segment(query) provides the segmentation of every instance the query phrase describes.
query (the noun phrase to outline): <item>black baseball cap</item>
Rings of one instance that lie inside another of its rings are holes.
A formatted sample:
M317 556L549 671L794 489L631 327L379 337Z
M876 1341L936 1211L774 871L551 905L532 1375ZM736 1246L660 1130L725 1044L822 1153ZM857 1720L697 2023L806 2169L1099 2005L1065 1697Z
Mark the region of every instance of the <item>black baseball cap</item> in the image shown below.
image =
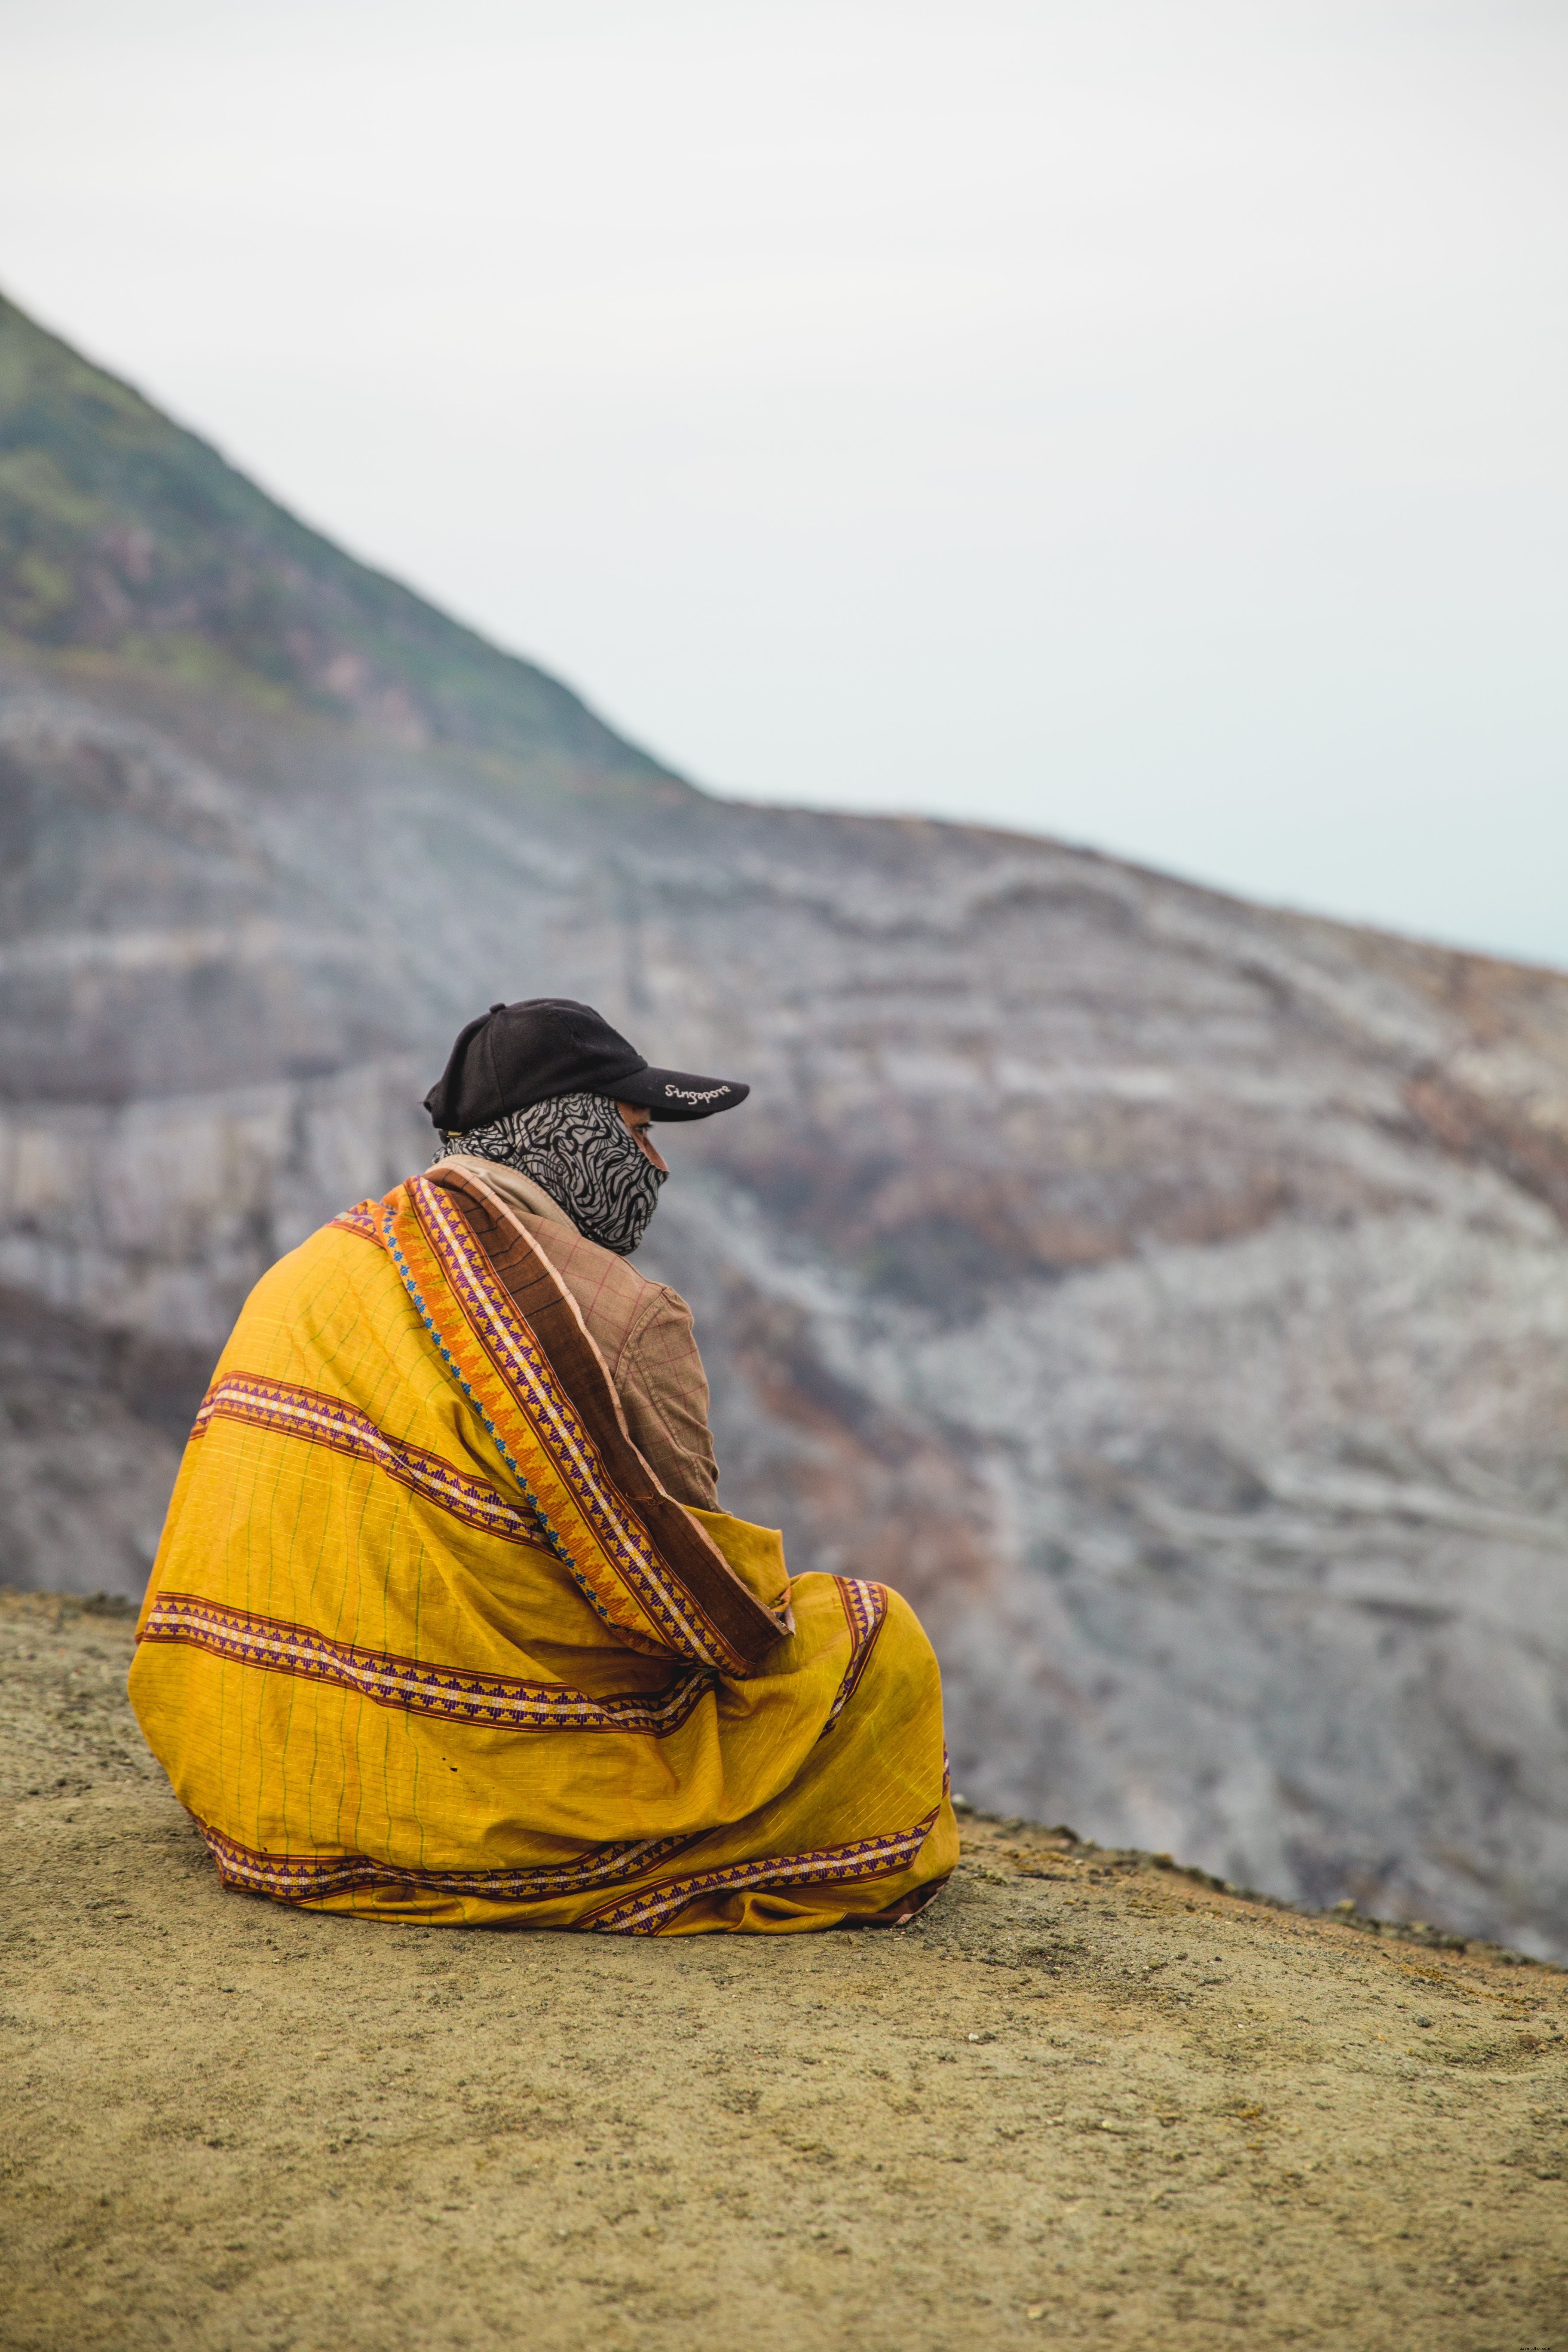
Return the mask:
M700 1119L736 1106L749 1095L749 1085L651 1066L594 1008L572 1000L540 999L496 1004L460 1031L441 1077L425 1098L425 1106L437 1129L448 1134L468 1132L524 1108L572 1093L592 1092L647 1108L658 1122Z

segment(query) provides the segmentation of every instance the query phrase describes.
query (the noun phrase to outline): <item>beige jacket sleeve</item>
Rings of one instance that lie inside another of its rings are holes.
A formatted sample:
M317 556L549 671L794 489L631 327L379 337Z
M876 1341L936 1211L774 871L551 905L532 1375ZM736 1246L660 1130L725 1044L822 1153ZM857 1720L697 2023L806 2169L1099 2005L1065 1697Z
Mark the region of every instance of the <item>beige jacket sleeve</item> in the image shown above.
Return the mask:
M709 1425L710 1391L696 1340L689 1308L678 1293L665 1286L651 1286L612 1373L621 1399L630 1435L668 1492L679 1503L717 1509L718 1468Z

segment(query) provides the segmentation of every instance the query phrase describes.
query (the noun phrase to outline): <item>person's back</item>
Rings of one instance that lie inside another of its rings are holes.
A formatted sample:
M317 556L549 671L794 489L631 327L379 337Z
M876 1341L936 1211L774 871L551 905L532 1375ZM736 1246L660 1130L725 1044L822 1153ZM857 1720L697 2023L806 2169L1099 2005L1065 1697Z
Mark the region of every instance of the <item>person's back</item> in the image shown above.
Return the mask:
M226 1884L316 1907L447 1923L504 1921L626 1932L797 1927L905 1917L939 1885L956 1858L934 1658L899 1596L852 1577L787 1576L778 1536L719 1512L703 1373L685 1302L628 1266L668 1172L647 1131L650 1118L702 1118L742 1101L745 1087L650 1067L590 1009L551 999L492 1011L465 1030L428 1104L443 1148L427 1172L344 1213L263 1277L223 1353L187 1451L141 1622L132 1694L149 1740L202 1827Z
M717 1504L718 1468L709 1427L709 1391L689 1307L673 1288L648 1280L625 1260L581 1234L550 1195L519 1170L465 1152L448 1152L438 1164L463 1171L489 1187L518 1218L572 1295L605 1361L633 1440L668 1493L682 1503L712 1509Z

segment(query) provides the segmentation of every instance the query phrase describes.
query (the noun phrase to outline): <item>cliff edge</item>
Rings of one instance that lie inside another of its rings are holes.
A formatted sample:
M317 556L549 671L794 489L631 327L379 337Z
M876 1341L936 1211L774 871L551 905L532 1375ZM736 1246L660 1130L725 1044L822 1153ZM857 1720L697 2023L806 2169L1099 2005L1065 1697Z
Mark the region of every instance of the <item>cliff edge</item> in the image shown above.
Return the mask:
M592 2342L679 2352L710 2334L799 2350L1079 2343L1106 2347L1442 2344L1446 2352L1568 2342L1568 1976L1485 1947L1295 1912L1227 1893L1146 1854L1112 1853L1022 1822L971 1818L956 1878L915 1927L898 1932L655 1941L386 1929L298 1914L220 1892L199 1843L142 1745L123 1696L130 1620L71 1600L0 1598L0 1780L5 1806L5 2022L12 2126L4 2179L7 2352L341 2345L437 2352L509 2340L568 2352Z

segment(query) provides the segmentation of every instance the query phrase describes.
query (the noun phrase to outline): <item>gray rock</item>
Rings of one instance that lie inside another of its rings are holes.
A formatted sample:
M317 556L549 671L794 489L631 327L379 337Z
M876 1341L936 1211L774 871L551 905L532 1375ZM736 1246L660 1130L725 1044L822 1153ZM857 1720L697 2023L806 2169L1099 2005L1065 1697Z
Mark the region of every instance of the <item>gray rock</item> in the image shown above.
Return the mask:
M1568 978L1229 900L1079 849L963 828L717 803L620 742L568 694L325 548L174 426L1 307L0 426L39 457L0 520L7 639L0 685L0 1573L23 1583L134 1591L205 1372L254 1278L322 1219L424 1162L432 1139L417 1103L461 1020L498 996L583 996L666 1062L750 1077L749 1105L669 1144L676 1170L640 1261L691 1297L712 1374L726 1502L785 1531L793 1565L885 1578L921 1609L944 1660L954 1778L976 1806L1077 1822L1103 1845L1158 1848L1216 1877L1568 1956Z

